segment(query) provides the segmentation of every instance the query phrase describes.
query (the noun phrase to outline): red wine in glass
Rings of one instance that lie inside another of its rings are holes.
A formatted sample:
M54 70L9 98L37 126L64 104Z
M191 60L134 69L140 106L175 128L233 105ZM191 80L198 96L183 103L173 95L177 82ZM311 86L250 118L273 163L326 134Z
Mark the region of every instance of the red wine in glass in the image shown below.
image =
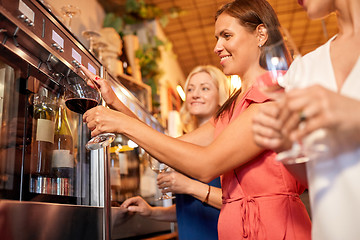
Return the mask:
M94 107L98 106L101 100L101 93L96 84L93 82L94 87L90 87L87 83L87 80L93 81L89 78L89 79L86 78L84 79L80 77L67 77L65 82L67 86L65 90L65 103L68 109L72 111L80 114L84 114L88 110ZM89 140L85 146L88 150L96 150L110 145L110 144L115 138L115 134L111 133L104 133L96 136Z
M70 98L66 100L65 103L68 109L74 112L81 114L83 114L88 110L98 105L98 103L96 100L87 98Z

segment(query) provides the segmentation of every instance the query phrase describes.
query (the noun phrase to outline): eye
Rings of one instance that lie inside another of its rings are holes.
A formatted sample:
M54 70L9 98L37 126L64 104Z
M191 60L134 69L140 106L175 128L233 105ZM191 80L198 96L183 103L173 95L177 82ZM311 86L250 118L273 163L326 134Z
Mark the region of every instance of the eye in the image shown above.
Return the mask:
M229 40L231 38L231 34L225 33L224 32L223 37L227 40Z
M204 91L206 91L211 90L207 87L203 87L202 90Z

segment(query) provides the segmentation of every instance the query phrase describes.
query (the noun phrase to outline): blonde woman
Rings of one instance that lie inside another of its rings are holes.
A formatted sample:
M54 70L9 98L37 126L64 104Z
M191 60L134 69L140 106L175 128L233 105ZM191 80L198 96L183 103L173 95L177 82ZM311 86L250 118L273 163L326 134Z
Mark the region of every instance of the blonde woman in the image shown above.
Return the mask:
M228 99L229 95L229 81L221 70L211 65L202 65L194 68L189 74L187 78L184 86L186 93L186 100L182 106L180 112L181 120L183 124L183 128L185 132L189 132L194 130L209 120L222 104ZM190 79L198 73L204 73L208 74L211 78L210 79L218 89L218 95L217 99L212 99L209 101L212 105L206 110L197 110L193 103L192 103L197 96L192 95L192 87L190 83Z
M219 177L207 184L190 178L176 171L159 174L158 179L158 184L164 193L169 192L176 194L176 204L169 207L151 207L142 197L129 198L121 205L131 211L150 218L163 221L177 221L178 227L179 239L218 239L217 224L219 214L222 203L221 196L222 196ZM221 70L211 65L196 66L188 76L185 85L186 99L180 111L181 117L184 127L184 131L188 132L194 130L202 125L212 118L229 96L228 80Z

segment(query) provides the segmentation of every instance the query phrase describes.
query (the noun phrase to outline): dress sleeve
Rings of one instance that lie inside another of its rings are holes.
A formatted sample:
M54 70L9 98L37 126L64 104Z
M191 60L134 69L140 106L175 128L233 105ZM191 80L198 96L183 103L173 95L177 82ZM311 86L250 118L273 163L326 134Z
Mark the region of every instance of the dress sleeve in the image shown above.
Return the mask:
M253 86L251 90L248 93L245 98L245 101L250 105L252 103L263 103L271 100L271 99L260 91L257 87Z

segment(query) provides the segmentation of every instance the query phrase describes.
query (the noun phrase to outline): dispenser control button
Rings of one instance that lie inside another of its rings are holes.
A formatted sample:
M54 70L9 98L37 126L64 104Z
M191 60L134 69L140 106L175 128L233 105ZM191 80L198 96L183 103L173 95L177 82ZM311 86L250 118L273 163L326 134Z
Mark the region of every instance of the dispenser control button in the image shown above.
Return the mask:
M74 60L71 62L78 68L80 68L80 63L78 61Z
M64 52L64 50L60 45L56 43L52 43L51 46L58 50L60 52Z

